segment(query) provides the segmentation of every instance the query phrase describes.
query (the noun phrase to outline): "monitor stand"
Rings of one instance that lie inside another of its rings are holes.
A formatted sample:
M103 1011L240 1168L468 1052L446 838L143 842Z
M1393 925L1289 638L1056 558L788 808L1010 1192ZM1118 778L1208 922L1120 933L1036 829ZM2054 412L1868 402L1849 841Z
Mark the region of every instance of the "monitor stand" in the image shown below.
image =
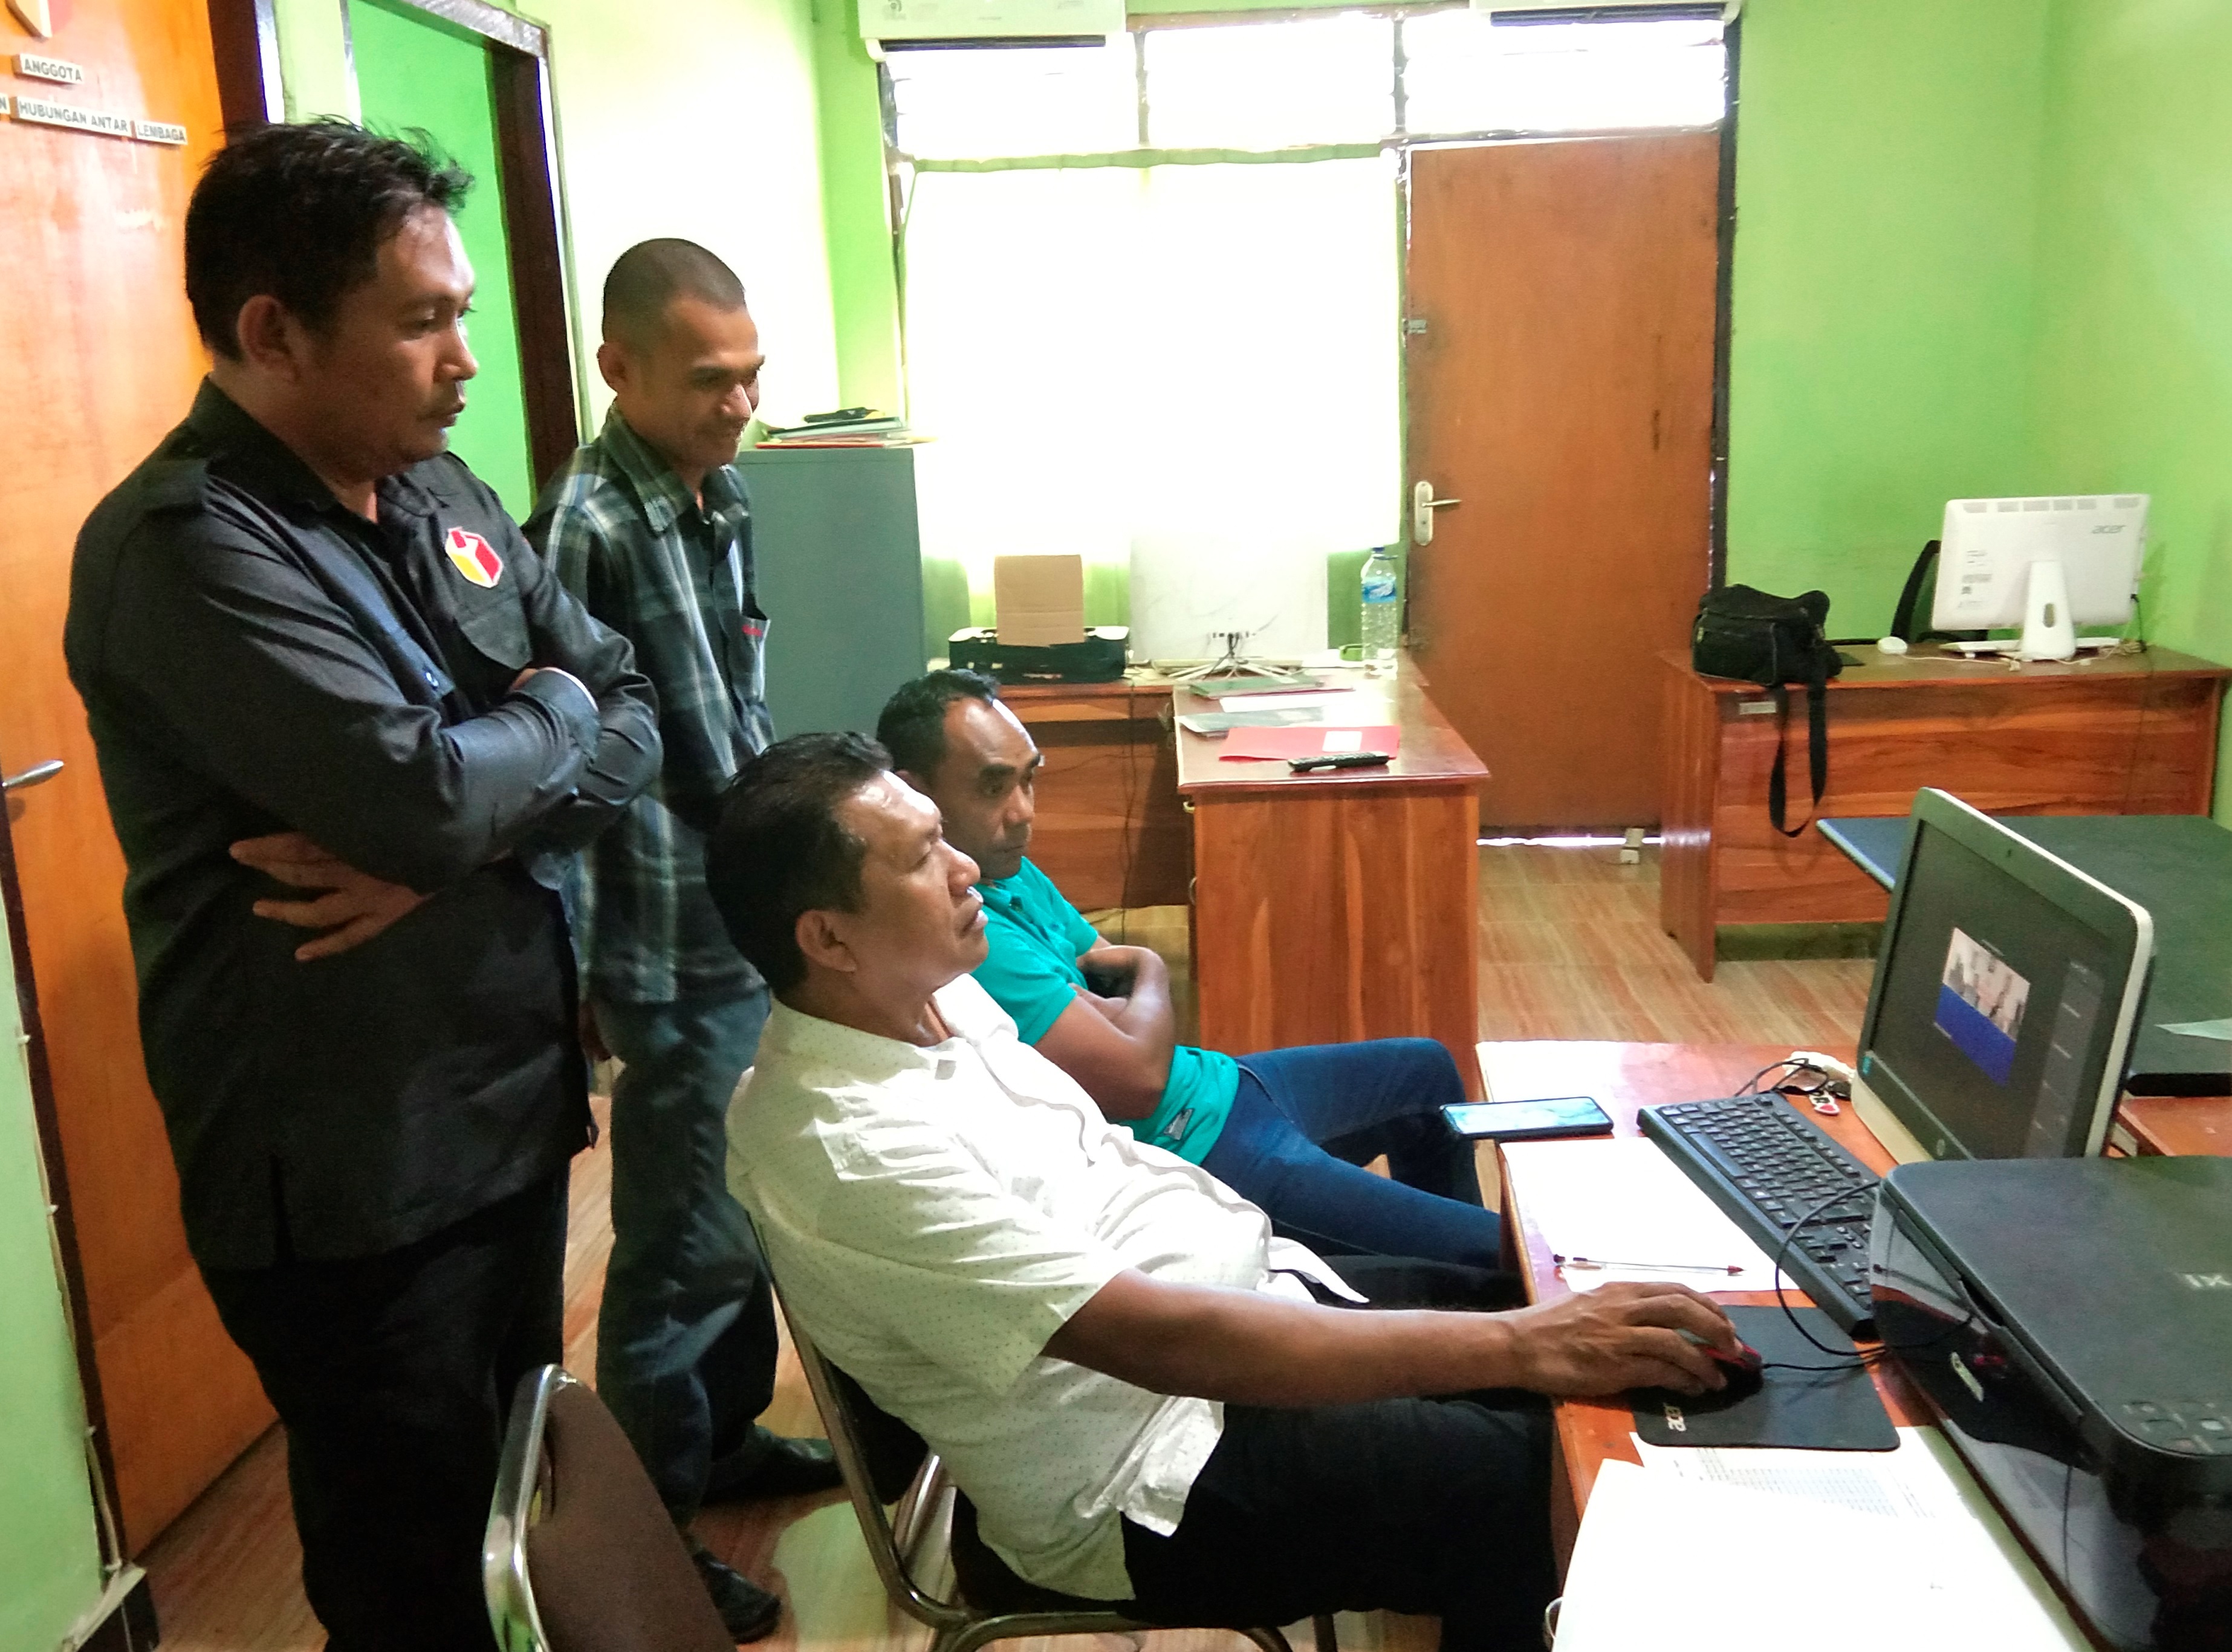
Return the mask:
M1223 651L1220 658L1180 671L1167 674L1169 682L1198 683L1215 679L1259 677L1275 684L1314 683L1315 679L1299 672L1243 658L1240 651L1249 634L1243 631L1211 632L1212 639L1222 643Z
M2028 565L2024 625L2019 638L1945 644L1946 651L1971 658L2003 657L2015 662L2067 661L2086 650L2105 651L2116 648L2122 639L2112 638L2078 638L2069 614L2065 565L2055 560L2040 560Z
M2028 566L2024 625L2015 657L2021 660L2068 660L2077 653L2074 627L2070 617L2065 567L2060 560L2034 560Z

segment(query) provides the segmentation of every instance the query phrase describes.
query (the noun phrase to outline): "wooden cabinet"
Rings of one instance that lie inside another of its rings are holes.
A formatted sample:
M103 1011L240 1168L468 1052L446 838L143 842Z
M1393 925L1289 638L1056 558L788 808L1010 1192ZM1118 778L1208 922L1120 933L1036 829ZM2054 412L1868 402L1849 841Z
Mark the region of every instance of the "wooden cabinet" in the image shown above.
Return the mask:
M1292 775L1284 762L1225 760L1217 742L1178 734L1178 791L1192 810L1195 882L1195 971L1203 1044L1236 1054L1268 1048L1393 1036L1433 1036L1451 1050L1471 1094L1478 1095L1476 977L1477 794L1487 770L1431 703L1407 660L1396 677L1356 683L1382 703L1366 721L1399 726L1402 750L1387 768ZM1178 710L1213 709L1181 690Z
M2144 655L2010 667L1923 651L1892 658L1867 647L1827 691L1828 784L1820 816L1904 816L1918 787L1937 786L1993 814L2207 813L2210 807L2225 668L2158 647ZM1705 980L1712 977L1718 924L1879 921L1886 910L1886 893L1818 831L1785 839L1768 822L1766 798L1779 736L1772 696L1753 684L1698 676L1683 652L1664 654L1665 775L1660 919ZM1787 758L1792 820L1806 819L1807 756L1804 690L1791 689Z
M1001 696L1028 729L1043 755L1030 857L1072 903L1084 910L1184 904L1190 898L1192 864L1191 833L1178 794L1169 683L1151 680L1078 684L1020 684L1003 687Z

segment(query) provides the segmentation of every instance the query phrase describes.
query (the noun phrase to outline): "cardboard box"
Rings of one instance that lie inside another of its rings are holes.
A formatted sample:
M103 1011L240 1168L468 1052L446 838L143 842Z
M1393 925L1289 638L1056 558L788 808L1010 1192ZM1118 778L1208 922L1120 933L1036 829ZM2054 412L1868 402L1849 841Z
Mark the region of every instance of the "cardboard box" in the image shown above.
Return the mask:
M999 640L1005 646L1046 646L1083 642L1085 636L1083 616L1083 559L1079 554L996 556L994 566L996 624Z

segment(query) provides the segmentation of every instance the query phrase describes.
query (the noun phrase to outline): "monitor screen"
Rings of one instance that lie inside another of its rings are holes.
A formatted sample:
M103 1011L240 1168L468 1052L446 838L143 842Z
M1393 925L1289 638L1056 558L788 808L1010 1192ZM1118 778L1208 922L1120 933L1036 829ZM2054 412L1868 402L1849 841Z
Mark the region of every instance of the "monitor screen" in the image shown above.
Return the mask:
M1978 841L1975 828L1957 835L1918 815L1884 948L1862 1042L1862 1081L1935 1157L2074 1156L2095 1148L2122 1074L2136 998L2126 988L2146 960L2125 905L2048 855L1979 815L1971 818L1990 838Z

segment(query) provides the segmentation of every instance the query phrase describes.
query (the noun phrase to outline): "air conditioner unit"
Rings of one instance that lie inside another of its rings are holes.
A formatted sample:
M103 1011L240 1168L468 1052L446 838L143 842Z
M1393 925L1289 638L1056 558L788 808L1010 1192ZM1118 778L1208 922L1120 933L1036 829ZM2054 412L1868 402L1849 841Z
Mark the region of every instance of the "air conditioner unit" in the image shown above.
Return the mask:
M1126 26L1124 0L859 0L860 32L864 39L895 42L927 40L1075 39L1124 34Z
M1697 10L1703 9L1700 0L1470 0L1472 10L1489 16L1536 12L1567 12L1580 17L1594 14L1645 14L1653 10ZM1741 11L1743 0L1719 0L1723 23L1733 22ZM872 0L861 0L865 8Z

